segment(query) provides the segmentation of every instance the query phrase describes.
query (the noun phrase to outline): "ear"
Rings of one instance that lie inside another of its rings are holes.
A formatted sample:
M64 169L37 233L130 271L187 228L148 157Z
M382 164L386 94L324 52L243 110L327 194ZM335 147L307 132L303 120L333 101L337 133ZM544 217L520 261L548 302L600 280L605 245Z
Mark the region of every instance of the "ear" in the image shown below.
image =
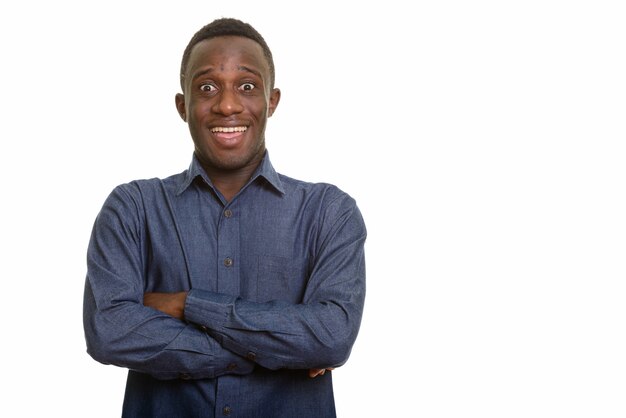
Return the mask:
M281 95L281 91L277 88L275 88L271 90L270 94L268 112L268 117L271 117L276 109L280 100Z
M186 122L186 116L187 118L185 103L185 98L183 94L179 93L175 95L175 102L177 110L181 118Z

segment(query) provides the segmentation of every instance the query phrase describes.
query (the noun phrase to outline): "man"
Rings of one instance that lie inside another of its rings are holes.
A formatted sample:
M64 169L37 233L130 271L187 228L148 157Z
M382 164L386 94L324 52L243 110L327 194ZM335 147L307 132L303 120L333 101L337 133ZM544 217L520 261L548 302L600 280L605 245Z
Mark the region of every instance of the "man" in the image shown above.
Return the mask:
M346 362L359 330L365 294L364 244L367 232L355 201L333 185L305 183L276 173L265 149L265 126L280 101L280 91L274 87L275 71L271 52L261 35L251 26L235 19L218 19L195 33L184 53L181 68L181 93L174 98L178 114L188 124L195 149L189 170L165 179L141 180L118 186L108 197L95 223L88 251L88 269L84 301L84 324L88 352L95 360L129 369L122 416L133 417L335 417L331 371Z

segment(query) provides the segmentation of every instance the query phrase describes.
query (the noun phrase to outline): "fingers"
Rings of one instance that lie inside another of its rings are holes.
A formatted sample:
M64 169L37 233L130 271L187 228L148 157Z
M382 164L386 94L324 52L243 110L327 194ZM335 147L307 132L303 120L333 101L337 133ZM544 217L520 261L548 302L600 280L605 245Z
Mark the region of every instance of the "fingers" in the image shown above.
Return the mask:
M327 370L330 371L334 370L334 368L327 368L323 369L309 369L308 374L310 378L313 378L317 376L321 376L324 375Z

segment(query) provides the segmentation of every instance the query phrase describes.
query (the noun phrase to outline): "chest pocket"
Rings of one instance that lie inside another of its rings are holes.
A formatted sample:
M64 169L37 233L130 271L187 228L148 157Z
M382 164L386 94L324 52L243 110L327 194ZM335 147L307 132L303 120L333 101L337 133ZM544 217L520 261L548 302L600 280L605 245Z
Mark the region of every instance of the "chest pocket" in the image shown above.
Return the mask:
M295 303L301 303L308 279L306 264L303 260L294 260L290 258L273 256L258 256L257 261L257 278L256 276L257 298L257 302L265 302L273 300L280 300Z

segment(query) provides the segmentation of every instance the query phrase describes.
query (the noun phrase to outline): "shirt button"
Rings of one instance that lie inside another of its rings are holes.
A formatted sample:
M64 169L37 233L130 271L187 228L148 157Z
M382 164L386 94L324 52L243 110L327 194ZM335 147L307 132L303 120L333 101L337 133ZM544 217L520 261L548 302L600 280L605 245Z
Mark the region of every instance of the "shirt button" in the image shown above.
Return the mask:
M224 265L227 267L231 267L233 264L233 260L230 258L226 258L224 261Z
M228 218L232 217L232 213L233 214L231 210L230 209L226 209L224 212L224 216L227 218Z
M246 354L246 358L251 361L254 361L256 358L256 354L253 352L249 352Z
M227 369L228 371L232 371L236 369L237 368L237 364L235 363L230 363L229 365L228 363Z
M187 380L191 379L191 376L187 373L180 373L179 376L179 378L183 380Z
M223 415L228 416L231 414L231 408L227 406L225 407L224 407L222 411L223 413Z

